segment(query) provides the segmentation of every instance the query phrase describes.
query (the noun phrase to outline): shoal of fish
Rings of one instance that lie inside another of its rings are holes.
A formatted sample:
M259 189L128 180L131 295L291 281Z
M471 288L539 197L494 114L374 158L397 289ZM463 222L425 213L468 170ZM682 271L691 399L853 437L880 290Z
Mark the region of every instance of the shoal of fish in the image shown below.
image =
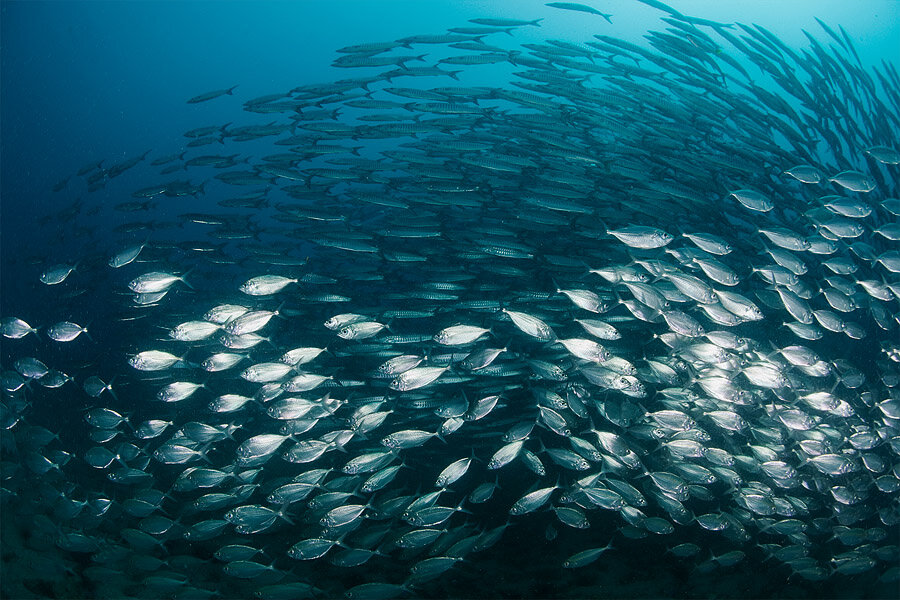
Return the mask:
M764 28L691 17L655 0L641 0L659 10L664 27L636 43L614 37L611 17L583 4L552 3L546 8L598 15L598 34L587 40L515 41L538 36L541 20L480 19L437 33L341 48L333 65L361 74L248 100L232 122L193 128L174 153L148 152L120 163L94 162L57 184L56 191L86 188L86 196L45 223L45 231L91 210L91 194L113 185L130 186L134 198L110 207L123 225L79 254L49 255L34 270L59 316L34 323L35 305L2 318L3 519L25 519L49 544L32 559L47 571L56 560L104 596L232 597L239 592L272 599L329 596L380 598L425 595L448 571L469 568L509 530L542 519L548 531L581 530L585 542L557 567L589 570L608 553L663 537L671 553L702 574L745 562L777 568L785 581L821 581L860 574L885 582L898 581L900 505L900 201L898 195L900 79L892 63L863 67L847 33L824 24L804 49L790 47ZM190 103L233 102L237 86L192 97ZM71 310L81 296L93 297L101 315ZM467 85L486 69L506 74L489 85ZM139 164L147 173L134 185L115 180ZM320 564L358 576L323 577ZM44 422L49 405L60 420Z

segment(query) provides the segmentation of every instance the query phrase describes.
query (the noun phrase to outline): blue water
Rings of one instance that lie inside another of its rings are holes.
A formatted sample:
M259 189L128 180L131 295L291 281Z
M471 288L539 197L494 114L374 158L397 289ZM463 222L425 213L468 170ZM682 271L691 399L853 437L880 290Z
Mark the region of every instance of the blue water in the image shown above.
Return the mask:
M180 134L190 128L232 120L241 101L305 84L355 76L354 70L330 67L337 48L356 43L390 40L420 33L438 33L477 17L546 18L540 29L524 28L515 33L517 42L536 36L582 41L599 32L637 42L650 27L658 27L660 12L639 3L620 0L597 3L600 8L613 14L613 26L592 15L547 9L540 0L458 1L339 1L327 2L74 2L7 1L2 4L2 140L3 208L7 218L32 217L27 205L53 210L50 204L72 202L77 192L52 197L46 188L91 161L122 159L152 148L155 155L178 152ZM864 64L873 65L900 54L900 6L891 0L865 0L859 4L837 0L730 2L697 0L670 3L682 12L724 22L755 23L766 27L789 45L805 43L802 28L825 40L813 17L843 26L854 40ZM235 98L222 98L214 103L184 104L193 95L238 84ZM241 114L242 119L266 122L265 115Z
M134 350L148 331L139 324L111 322L119 312L121 285L87 274L79 286L83 293L63 298L37 280L42 270L51 264L110 254L123 246L144 241L146 234L121 229L132 220L174 223L182 213L221 212L215 202L246 191L212 180L201 197L159 198L153 211L133 213L111 210L114 205L135 200L130 193L161 179L148 160L186 150L184 132L200 126L266 124L282 117L241 111L243 101L303 85L359 76L361 70L334 68L337 47L442 31L479 17L544 18L540 28L517 29L515 43L555 38L581 43L596 32L640 43L646 30L660 28L659 13L648 6L623 0L593 2L597 8L613 14L613 25L598 17L548 9L541 0L465 1L333 1L325 2L2 2L0 13L0 317L15 314L34 324L89 317L98 339L111 341L108 354L80 355L46 341L35 343L45 361L73 371L88 366L102 377L123 369L121 352ZM615 523L592 529L588 537L561 527L553 546L545 543L549 516L510 530L501 547L459 567L442 586L427 587L430 595L456 597L652 597L672 595L694 597L851 597L858 582L842 580L833 589L795 580L787 582L759 577L749 561L713 578L698 575L691 566L665 557L668 540L642 540L642 554L608 555L592 571L567 571L560 582L558 564L575 549L604 545L615 532ZM827 41L813 17L845 28L855 42L864 66L900 57L900 3L893 1L790 1L731 2L670 0L669 4L685 13L719 21L755 23L766 27L789 45L805 46L802 28ZM40 407L44 424L83 453L86 426L65 416L65 398ZM101 159L104 167L147 153L149 158L93 193L74 172ZM214 145L197 149L190 154L275 152L269 140L231 148ZM201 273L197 288L237 289L244 272L214 276ZM154 233L154 239L177 243L200 238L196 227L167 227ZM44 588L46 597L88 597L91 592L75 583ZM217 578L209 557L215 543L194 547L206 580ZM506 67L481 67L461 84L487 84ZM207 309L210 297L183 295L180 313L189 314ZM347 588L364 580L326 564L323 571ZM197 104L185 102L197 94L235 86L234 94ZM241 597L252 588L234 582L223 584L225 597ZM177 172L164 179L202 180L195 170ZM403 579L403 568L385 567L385 579ZM892 589L875 583L865 593L880 597ZM135 422L156 413L136 404ZM414 53L447 51L419 46ZM319 567L297 562L297 572ZM3 361L13 358L4 339ZM505 514L488 525L502 525ZM59 192L51 189L70 177Z
M89 197L75 180L58 194L51 188L84 166L104 160L104 167L151 151L151 158L183 152L185 130L239 120L241 124L265 124L275 118L240 111L242 101L308 84L358 76L358 70L331 67L338 47L423 33L437 33L479 17L544 18L540 28L526 27L516 30L516 43L553 38L582 42L597 32L640 43L646 30L659 26L661 13L643 4L623 0L603 3L602 10L613 13L613 26L592 15L546 8L541 0L462 1L342 1L328 2L79 2L5 1L0 7L2 34L0 64L2 136L0 140L0 248L5 259L2 280L7 294L33 284L34 266L24 272L9 270L15 261L50 259L53 250L45 236L31 235L36 222ZM676 10L714 20L762 24L788 44L805 45L804 29L825 40L813 17L844 27L852 36L864 65L877 65L900 52L900 4L891 0L868 0L859 5L838 0L761 1L728 3L695 0L670 3ZM156 172L145 161L89 198L93 203L110 206L128 199L134 188L159 182ZM119 241L111 242L108 232L127 217L104 210L99 214L79 218L80 233L111 252ZM197 104L186 104L187 99L204 92L236 86L235 95ZM501 67L482 66L464 84L477 85L491 81ZM214 206L213 194L189 203L192 213ZM62 237L73 237L76 222L60 223ZM215 189L232 193L229 185Z

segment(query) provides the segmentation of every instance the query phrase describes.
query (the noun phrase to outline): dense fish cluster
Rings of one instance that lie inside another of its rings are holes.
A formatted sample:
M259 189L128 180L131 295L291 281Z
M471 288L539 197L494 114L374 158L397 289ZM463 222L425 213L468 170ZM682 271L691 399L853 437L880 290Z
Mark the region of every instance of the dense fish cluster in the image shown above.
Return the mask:
M28 523L30 539L8 594L45 593L56 582L75 580L95 597L379 598L473 594L453 587L454 577L480 579L484 596L500 594L480 558L507 544L505 554L536 547L557 579L600 571L605 560L629 549L662 548L696 574L767 568L770 582L815 585L857 577L888 590L898 581L900 505L900 201L898 197L900 80L892 64L863 68L846 33L826 26L803 48L791 48L761 26L711 22L649 0L665 24L639 44L614 37L615 17L576 3L549 3L544 20L566 10L598 15L593 39L522 42L539 34L541 20L477 19L444 32L342 48L333 64L353 77L295 88L243 102L244 116L186 131L184 147L91 164L57 186L58 191L87 187L88 195L44 227L92 210L90 194L139 171L131 199L115 205L118 239L93 241L77 254L50 255L32 274L56 312L48 318L33 305L7 306L3 320L3 521ZM236 102L239 86L192 97L189 102Z

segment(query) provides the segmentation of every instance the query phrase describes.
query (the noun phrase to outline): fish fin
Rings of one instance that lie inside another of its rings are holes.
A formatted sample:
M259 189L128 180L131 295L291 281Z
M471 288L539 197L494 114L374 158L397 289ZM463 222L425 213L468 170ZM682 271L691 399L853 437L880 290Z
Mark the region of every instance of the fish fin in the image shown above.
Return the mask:
M290 504L284 504L281 508L277 513L277 516L288 523L294 526L295 522L284 513L289 508Z
M196 269L196 267L193 267L187 271L177 279L180 281L191 290L194 290L193 286L189 283L188 283L186 279L188 275Z
M118 375L114 375L111 379L106 385L106 389L112 397L117 403L119 400L115 392L112 388L112 384L116 379Z

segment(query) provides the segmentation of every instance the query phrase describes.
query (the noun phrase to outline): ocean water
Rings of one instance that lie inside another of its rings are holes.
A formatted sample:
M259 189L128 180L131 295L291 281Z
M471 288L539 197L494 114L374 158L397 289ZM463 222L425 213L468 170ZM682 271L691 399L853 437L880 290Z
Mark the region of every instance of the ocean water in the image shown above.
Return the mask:
M900 9L895 2L589 2L565 8L538 1L339 2L5 2L0 5L0 299L3 387L0 595L10 598L176 597L741 598L896 598L900 560L898 388L897 163ZM225 303L276 313L257 333L267 338L251 348L228 349L219 338L173 341L171 330ZM315 468L330 469L316 489L254 533L241 533L231 521L208 540L194 541L184 532L239 505L279 510L267 497L274 489ZM447 531L423 549L397 548L397 538L418 527L408 504L434 490L441 469L471 456L467 472L429 503L459 510L432 527ZM288 421L269 412L289 396L312 401L319 420L258 461L241 461L241 444L256 435L279 434ZM375 493L345 465L360 454L386 451L385 435L413 430L442 435L397 451L379 470L404 465ZM242 369L272 363L295 347L327 348L323 355L273 380L275 386L303 372L328 377L313 389L272 391ZM765 318L724 324L703 309L708 285L752 300ZM349 493L332 506L364 504L364 517L345 528L320 526L328 511L306 503L335 490ZM377 366L398 355L417 355L420 367L446 367L433 383L406 385L399 373L378 373ZM536 424L511 464L493 470L488 462L522 423ZM138 277L153 271L180 277L157 302L137 297ZM323 325L345 312L388 326L368 338ZM320 559L298 560L288 553L297 542L321 537L341 542ZM243 294L241 284L265 274L293 280L269 295ZM149 350L172 352L174 364L155 370L135 369L129 358ZM470 342L445 344L432 336L461 323L485 329ZM177 380L205 386L181 402L161 402L159 390ZM236 567L215 555L226 544L246 544L262 551ZM303 463L281 455L314 439L328 447L322 456ZM228 437L207 442L183 435L186 423L223 427ZM589 335L574 319L600 319L620 330L616 340ZM732 247L729 253L698 249L683 234L706 232ZM490 370L466 367L466 357L488 348L504 349ZM213 469L227 478L209 488L184 484L196 468ZM201 362L217 351L242 355L233 369L212 371ZM215 411L209 404L226 393L255 398L233 412ZM550 488L548 498L526 514L509 513L531 491ZM603 508L585 497L584 488L612 491L621 503ZM699 345L696 325L743 339ZM53 339L60 321L88 328L72 342ZM423 36L370 54L337 49ZM578 552L612 546L580 569L565 566ZM208 492L230 495L228 505L198 510L196 502ZM606 355L585 358L597 345L638 368L616 371ZM364 432L358 419L378 410L388 412L381 426ZM499 482L489 502L470 500L479 483ZM621 240L633 224L668 237ZM792 234L806 245L792 249L759 230ZM759 192L771 207L749 206L732 192ZM156 492L167 495L145 515L134 502ZM113 269L110 258L140 246L137 260ZM517 315L534 317L554 331L543 337ZM730 380L733 392L716 396L710 377ZM29 357L52 369L48 377L29 375ZM181 462L160 455L173 445L193 454ZM809 182L783 172L803 164L814 171ZM588 339L595 345L576 351L554 340ZM169 423L157 436L138 429L153 419ZM737 415L743 425L723 426L709 413ZM830 472L821 455L847 461L841 472ZM60 264L74 269L61 283L49 283ZM624 446L602 443L591 429L617 436ZM656 482L658 473L676 475L676 490ZM125 421L98 427L106 408ZM38 329L19 338L12 317ZM615 483L627 483L639 496L623 498ZM739 458L716 463L709 447ZM809 394L825 394L836 403L814 405ZM340 65L351 56L384 64ZM484 28L437 39L450 28ZM783 324L814 327L805 338ZM472 19L523 20L485 26ZM114 390L90 391L91 377ZM484 65L453 59L488 56ZM432 66L455 75L417 73ZM690 417L683 428L665 418ZM371 582L404 587L359 588Z

